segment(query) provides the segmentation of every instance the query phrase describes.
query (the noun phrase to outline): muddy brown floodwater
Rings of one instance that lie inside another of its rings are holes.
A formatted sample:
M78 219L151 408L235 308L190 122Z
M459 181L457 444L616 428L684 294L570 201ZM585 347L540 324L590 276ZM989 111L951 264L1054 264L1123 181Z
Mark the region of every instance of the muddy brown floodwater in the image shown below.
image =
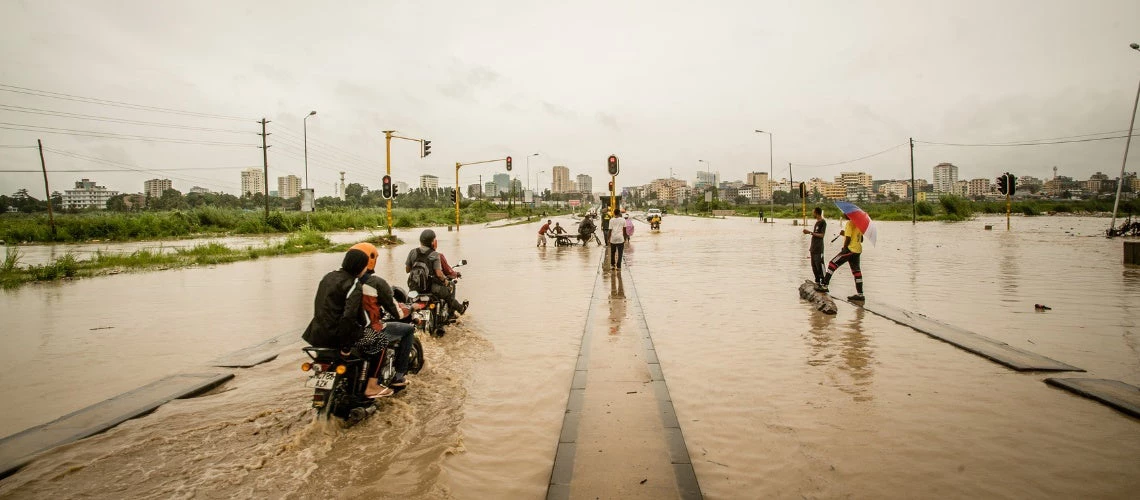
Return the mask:
M1140 421L1042 383L1045 373L1018 373L842 302L836 316L824 316L799 300L795 287L809 274L806 237L788 221L765 226L752 219L708 220L668 215L659 234L640 224L627 260L625 287L636 287L702 491L708 498L831 498L838 497L1133 498L1140 489ZM542 498L546 492L571 381L602 252L599 247L533 248L535 225L438 232L448 260L469 259L458 294L473 300L469 314L442 339L424 339L428 364L404 394L386 402L375 416L350 429L313 420L301 370L300 343L283 347L277 360L249 369L205 396L177 401L97 436L52 450L0 483L0 496L8 498L229 498L233 497ZM339 255L313 254L169 271L120 275L0 291L2 434L11 434L179 371L200 371L212 358L304 326L310 315L313 285L339 262ZM997 218L960 223L882 223L877 247L868 245L863 257L867 299L909 310L1087 369L1087 375L1140 385L1140 270L1122 268L1120 242L1099 237L1104 219L1015 218L1013 232L982 230ZM402 285L405 246L382 251L379 273ZM831 283L836 296L853 293L850 271L844 266ZM1034 303L1048 304L1054 310L1035 313Z

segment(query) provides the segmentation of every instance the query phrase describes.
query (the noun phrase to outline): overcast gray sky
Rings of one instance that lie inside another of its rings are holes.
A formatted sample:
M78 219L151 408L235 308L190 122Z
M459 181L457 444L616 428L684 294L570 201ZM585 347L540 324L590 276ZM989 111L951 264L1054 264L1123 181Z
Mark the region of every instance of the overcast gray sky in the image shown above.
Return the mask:
M32 126L209 142L257 144L258 118L270 119L270 177L302 173L301 120L309 110L310 183L321 195L331 195L337 170L347 170L347 180L377 187L383 170L385 128L433 140L433 155L420 160L416 143L393 142L393 177L414 184L421 173L438 175L443 185L454 184L454 163L510 156L524 185L528 153L532 183L550 187L550 167L563 164L604 184L605 157L618 153L624 169L618 185L635 185L672 174L691 181L708 163L728 181L769 167L768 139L753 129L773 131L776 178L787 176L787 164L817 165L849 160L905 143L908 137L933 142L988 143L1071 136L1126 130L1140 74L1140 53L1127 46L1140 40L1140 1L846 1L732 2L652 1L318 2L296 1L0 1L0 85L244 119L228 120L146 111L30 95L0 88L0 146L27 146L40 137L51 149L151 169L194 169L160 172L51 173L52 190L62 190L83 176L120 191L139 192L144 179L169 176L183 193L193 185L237 193L240 166L261 166L261 151L254 147L169 143L12 130ZM1004 171L1046 177L1055 164L1063 174L1084 179L1096 171L1118 174L1125 141L1116 140L1032 147L978 148L919 145L915 150L916 176L930 179L932 165L946 161L959 165L961 178L993 177ZM865 170L877 179L910 177L906 146L873 158L835 167L794 167L795 178L832 177L845 170ZM35 149L0 147L0 170L39 169ZM118 168L49 151L48 171ZM43 192L39 173L0 173L0 194L24 187ZM43 115L44 111L233 131L207 131ZM489 179L502 165L463 167L461 185Z

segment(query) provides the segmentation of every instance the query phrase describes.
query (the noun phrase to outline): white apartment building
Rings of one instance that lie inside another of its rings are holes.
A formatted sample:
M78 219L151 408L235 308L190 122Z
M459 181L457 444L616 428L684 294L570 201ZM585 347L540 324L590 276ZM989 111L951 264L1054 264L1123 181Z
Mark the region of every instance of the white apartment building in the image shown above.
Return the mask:
M105 187L96 185L94 181L85 178L80 181L75 182L75 188L71 189L65 190L62 197L62 209L84 209L88 208L105 209L107 201L111 198L119 194L117 191L107 190Z
M249 168L241 172L241 196L256 194L265 194L265 180L262 169L254 168Z
M968 181L967 192L967 196L971 197L988 195L991 191L991 184L989 179L985 178L977 178Z
M935 194L944 193L956 193L956 186L958 182L958 167L950 163L941 163L933 167L933 190Z
M880 192L886 196L890 196L892 193L901 199L906 199L909 195L908 189L909 185L909 181L896 181L884 184L880 186Z
M277 181L278 185L278 196L286 199L298 197L300 195L301 183L301 178L294 175L289 175L282 177L278 177Z
M419 187L422 189L433 189L439 187L439 181L438 177L433 175L426 174L420 176L420 183Z
M576 178L576 191L582 193L592 193L592 177L588 175L584 174L579 174Z
M172 181L169 179L153 179L144 181L144 188L143 193L150 198L160 198L163 192L172 188Z

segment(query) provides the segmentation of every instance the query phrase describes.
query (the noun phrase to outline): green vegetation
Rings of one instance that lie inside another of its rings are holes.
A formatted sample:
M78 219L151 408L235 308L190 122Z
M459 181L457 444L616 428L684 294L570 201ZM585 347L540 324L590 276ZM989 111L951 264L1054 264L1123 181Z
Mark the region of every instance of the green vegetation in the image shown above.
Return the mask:
M973 201L954 196L943 196L936 202L917 202L914 210L919 221L962 221L971 219L977 214L1006 214L1006 203L1002 201ZM1011 202L1011 212L1029 216L1061 213L1066 214L1101 214L1112 210L1113 199L1093 200L1022 200ZM856 203L859 207L868 212L872 219L882 221L909 221L912 217L912 208L909 202L891 202L887 203ZM773 215L770 205L732 206L714 201L712 209L735 209L737 215L756 217L759 211L763 211L765 215L780 218L801 218L801 205L777 204ZM812 207L821 206L828 217L838 217L838 211L830 200L816 203L808 203L806 209L810 220ZM1140 199L1122 201L1119 210L1120 214L1140 213ZM677 209L677 213L684 213L683 209Z
M379 208L349 208L318 211L310 214L299 212L271 212L267 219L261 211L246 211L205 206L191 209L162 212L123 212L103 211L56 215L57 234L53 239L46 214L7 214L0 216L0 240L9 243L47 242L128 241L188 238L204 236L292 233L306 226L320 232L387 227L386 210ZM454 209L447 207L430 208L393 208L393 227L404 228L454 224ZM505 212L505 208L481 201L463 203L461 211L461 223L466 224L485 223L489 212ZM529 209L515 210L516 215L530 213ZM551 209L550 214L560 213Z
M20 253L17 247L7 246L4 263L0 268L0 285L4 288L14 288L28 282L47 281L98 276L126 271L158 270L203 265L214 265L273 256L317 252L339 252L347 250L352 244L334 245L320 232L308 227L303 227L280 243L262 247L230 248L218 243L206 243L187 248L169 248L142 249L129 253L113 253L97 252L90 260L79 260L69 253L49 263L23 267L19 266ZM399 238L384 236L372 236L368 241L379 246L402 244Z

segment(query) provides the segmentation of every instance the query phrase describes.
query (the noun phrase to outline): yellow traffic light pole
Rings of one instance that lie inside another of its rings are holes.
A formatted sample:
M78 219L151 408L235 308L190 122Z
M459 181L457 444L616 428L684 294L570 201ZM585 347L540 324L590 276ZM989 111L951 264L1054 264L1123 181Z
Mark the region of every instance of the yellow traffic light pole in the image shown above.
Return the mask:
M465 163L456 162L455 167L455 222L456 232L458 232L460 227L460 217L459 190L460 186L459 181L459 169L463 166L482 164L497 162L502 161L507 161L509 157L505 157L503 158Z
M391 140L395 138L421 143L421 157L426 156L422 154L423 150L424 139L418 139L394 135L395 130L384 131L386 143L386 175L391 175ZM387 226L388 236L392 236L392 199L388 198L386 202L387 218Z

